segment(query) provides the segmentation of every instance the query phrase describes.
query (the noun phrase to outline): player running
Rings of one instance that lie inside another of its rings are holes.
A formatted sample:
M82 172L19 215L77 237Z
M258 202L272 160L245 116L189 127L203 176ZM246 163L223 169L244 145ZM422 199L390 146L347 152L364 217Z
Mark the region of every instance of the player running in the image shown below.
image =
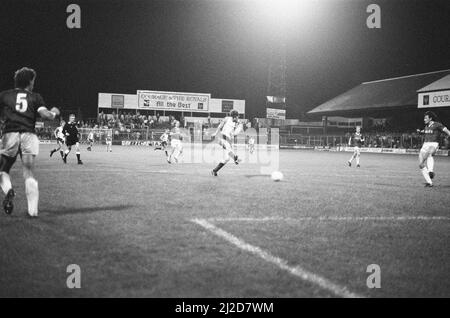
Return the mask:
M98 128L97 127L96 125L95 127L91 129L89 133L87 138L88 142L88 146L87 149L88 151L92 151L92 147L94 143L94 129Z
M66 144L67 148L64 155L63 159L64 163L67 163L67 157L69 154L73 146L75 145L78 164L82 164L79 143L79 133L76 125L77 125L75 121L75 116L76 115L72 114L69 117L69 122L64 125L63 129L63 133L66 137Z
M179 121L175 121L174 123L174 127L172 129L169 134L171 140L171 144L172 150L167 160L168 164L172 163L172 159L174 159L176 163L177 161L178 163L178 156L182 154L183 150L182 141L182 137L183 137L179 127L180 126L180 122Z
M443 132L450 136L450 131L443 125L439 122L435 121L437 117L435 113L431 111L427 111L424 116L424 120L425 126L424 130L417 130L417 132L424 134L424 142L419 154L419 166L424 177L426 181L425 187L432 187L433 185L432 179L435 177L434 168L434 157L433 157L439 148L439 140L442 132Z
M235 164L239 164L240 160L233 150L231 145L232 141L232 137L236 135L241 131L242 127L239 123L239 113L235 110L230 111L230 116L225 117L225 118L219 125L216 131L212 136L215 137L219 134L218 138L218 143L226 152L223 158L216 167L212 170L211 174L214 176L217 176L217 172L231 159L233 160Z
M33 92L34 85L36 76L36 72L32 69L24 67L15 72L14 78L15 84L15 89L4 91L0 93L0 110L2 110L5 123L3 131L0 165L0 185L3 191L6 195L3 201L3 207L6 214L11 214L13 211L13 199L15 195L11 182L9 174L10 170L16 159L18 154L20 154L23 166L23 174L25 181L25 190L28 206L28 215L31 217L37 217L39 196L38 183L34 176L35 158L38 154L39 150L39 140L35 132L35 127L37 116L47 120L52 120L61 113L54 107L49 111L46 107L43 99L40 94Z
M60 126L55 129L54 134L56 138L57 146L58 147L50 151L50 156L51 158L53 154L58 151L60 152L61 158L64 158L64 153L63 149L65 144L65 137L62 131L65 124L65 121L61 119Z
M348 145L351 146L353 142L354 152L352 156L348 162L349 167L351 167L352 163L352 162L356 157L356 162L357 166L355 167L359 168L360 166L360 149L365 139L363 137L361 133L361 128L362 127L358 126L356 128L356 132L350 136Z
M166 129L164 133L160 136L160 143L154 148L155 152L157 150L163 150L165 153L167 158L169 157L167 149L169 139L169 135L170 133L169 129Z

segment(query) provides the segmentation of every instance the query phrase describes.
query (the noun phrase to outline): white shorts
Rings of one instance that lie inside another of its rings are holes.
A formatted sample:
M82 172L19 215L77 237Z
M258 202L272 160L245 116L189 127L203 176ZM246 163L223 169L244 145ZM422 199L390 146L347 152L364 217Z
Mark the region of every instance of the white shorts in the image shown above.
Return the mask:
M171 147L172 147L176 149L180 149L182 148L182 144L180 140L176 139L172 139L174 140L171 140Z
M232 151L232 147L230 142L227 136L223 135L222 135L218 142L224 150L231 151Z
M110 140L106 140L106 145L112 145L112 141Z
M37 156L39 152L39 140L36 134L27 132L23 133L15 132L11 132L3 135L2 142L2 149L0 150L0 154L15 158L19 153L24 154L35 155Z
M439 147L439 143L437 142L424 142L424 143L421 149L421 153L426 153L432 155L434 155L438 149Z

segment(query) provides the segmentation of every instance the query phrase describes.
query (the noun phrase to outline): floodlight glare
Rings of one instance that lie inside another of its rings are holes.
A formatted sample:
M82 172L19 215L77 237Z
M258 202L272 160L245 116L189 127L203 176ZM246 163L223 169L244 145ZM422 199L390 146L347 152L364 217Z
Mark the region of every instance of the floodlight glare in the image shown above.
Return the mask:
M311 5L313 1L309 0L259 0L257 2L261 9L263 14L264 18L276 25L284 26L288 26L294 22L295 20L300 18L306 14L308 10L311 10Z

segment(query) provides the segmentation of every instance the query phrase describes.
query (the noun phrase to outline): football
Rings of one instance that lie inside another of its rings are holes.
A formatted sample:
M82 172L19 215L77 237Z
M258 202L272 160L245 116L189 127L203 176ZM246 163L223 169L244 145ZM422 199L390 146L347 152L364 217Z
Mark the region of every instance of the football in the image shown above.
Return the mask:
M271 179L276 182L281 181L283 178L283 174L279 171L273 171L271 175Z

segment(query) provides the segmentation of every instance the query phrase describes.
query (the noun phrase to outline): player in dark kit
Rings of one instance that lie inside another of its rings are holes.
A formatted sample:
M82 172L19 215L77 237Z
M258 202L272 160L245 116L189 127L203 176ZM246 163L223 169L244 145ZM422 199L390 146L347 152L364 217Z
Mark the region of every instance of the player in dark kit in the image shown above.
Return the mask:
M56 108L52 108L50 112L45 106L43 99L40 94L33 92L34 84L36 76L36 72L32 69L24 67L18 70L14 75L15 89L8 90L0 93L0 107L5 123L3 131L2 145L0 163L0 185L3 191L6 195L3 202L3 207L6 214L11 214L13 210L13 199L15 195L10 179L9 172L15 161L18 154L20 154L23 166L23 174L25 181L25 189L28 205L28 215L35 218L38 214L38 204L39 198L38 183L34 176L34 168L35 158L38 154L39 150L39 141L35 131L36 120L39 115L42 119L53 120L61 112Z
M349 142L349 146L351 146L353 142L354 152L352 156L348 162L348 164L351 168L352 161L356 158L356 162L357 166L355 167L359 168L360 166L360 150L362 145L364 141L364 139L361 133L361 128L362 127L358 126L356 128L356 132L350 137Z
M445 133L450 136L450 132L445 126L440 123L436 121L437 117L435 113L430 111L427 111L424 116L424 122L425 126L424 130L416 130L420 133L424 133L424 141L423 145L419 154L419 167L426 181L425 187L432 187L433 185L432 180L435 176L434 169L434 155L439 148L439 141L441 133Z
M76 125L77 125L75 121L75 116L76 115L72 114L69 117L69 122L66 123L63 128L63 133L66 137L66 144L67 148L64 155L63 159L64 163L67 163L67 157L71 150L73 145L75 145L76 149L76 153L78 164L82 164L79 143L79 133Z

